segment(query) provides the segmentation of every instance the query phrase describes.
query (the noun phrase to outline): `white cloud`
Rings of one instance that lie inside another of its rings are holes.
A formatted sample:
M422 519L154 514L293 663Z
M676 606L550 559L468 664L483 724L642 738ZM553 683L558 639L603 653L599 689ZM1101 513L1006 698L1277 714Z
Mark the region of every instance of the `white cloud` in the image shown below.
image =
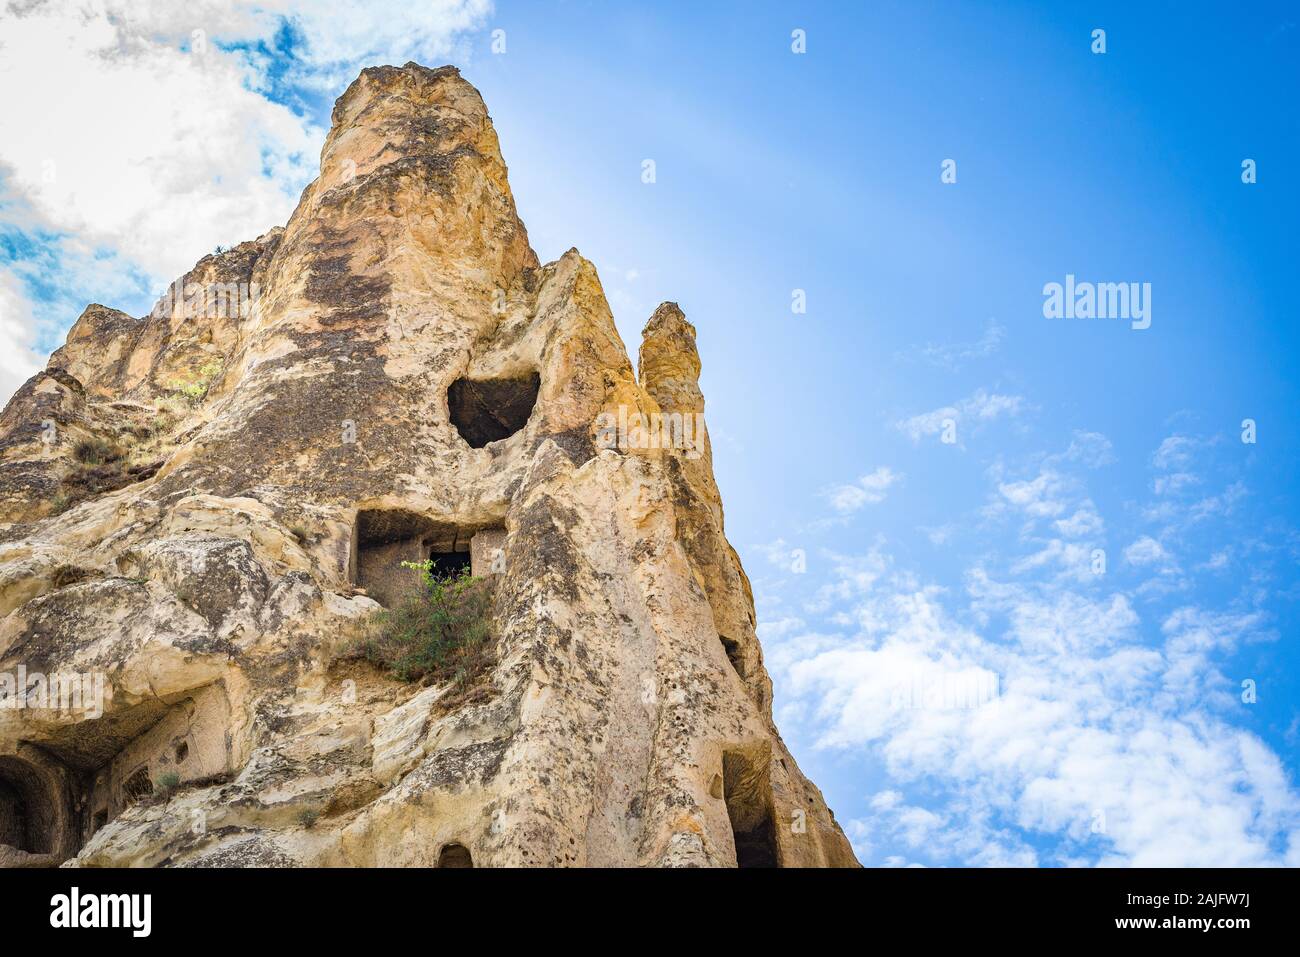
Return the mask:
M947 544L952 538L956 530L956 526L952 524L945 524L945 525L934 527L923 527L919 530L924 533L931 544L937 547Z
M1031 867L1038 863L1037 854L1018 837L992 824L988 813L980 811L967 802L953 804L943 815L906 802L899 791L884 791L874 796L869 803L873 816L869 821L856 820L851 823L856 833L903 844L911 851L919 851L944 859L960 860L971 865L997 867ZM889 855L882 863L888 867L916 867L925 866L902 855ZM869 854L872 846L864 840L863 844Z
M806 552L787 542L781 537L771 542L752 546L759 554L763 555L770 564L792 573L801 574L807 571L807 563L808 557Z
M1142 566L1167 563L1170 556L1161 544L1150 536L1142 536L1124 549L1124 557L1126 561L1135 566Z
M903 477L886 466L881 466L869 474L861 477L856 483L838 486L831 490L828 495L833 508L842 514L847 514L858 511L866 504L878 504L885 499L889 489Z
M1006 333L1006 329L993 319L989 319L984 332L977 342L939 344L929 343L911 352L898 353L898 358L903 359L913 355L930 364L953 372L969 361L989 357L997 351Z
M1011 571L1018 576L1034 570L1051 566L1058 567L1064 577L1082 581L1086 581L1094 573L1092 569L1092 544L1085 545L1075 542L1067 542L1061 539L1050 539L1040 550L1017 561L1011 567Z
M19 224L73 235L84 248L108 247L145 270L160 285L179 274L218 243L229 244L257 236L288 218L303 182L311 176L322 132L248 87L257 76L244 57L220 51L209 42L204 54L182 52L168 33L181 8L161 4L130 8L114 3L81 3L51 1L19 14L13 6L0 13L5 45L0 64L0 84L20 89L26 77L44 77L40 95L13 97L0 117L0 163L7 169L5 185L25 202L35 221Z
M955 423L970 422L978 423L991 421L1002 416L1014 417L1024 410L1023 397L991 393L983 389L951 405L899 421L894 425L915 442L926 436L937 435L944 431L946 421L950 420Z
M927 582L898 564L879 537L864 555L834 555L825 581L803 611L821 615L817 623L787 622L780 637L767 635L768 663L791 721L822 748L849 749L883 768L867 810L849 821L854 845L869 863L1239 866L1300 863L1300 800L1278 755L1234 718L1242 706L1238 657L1246 643L1277 638L1264 614L1251 610L1214 611L1191 602L1160 612L1155 600L1190 588L1174 546L1194 547L1198 559L1210 550L1182 534L1195 524L1230 514L1247 493L1241 482L1170 513L1183 524L1176 533L1137 534L1121 552L1126 564L1155 574L1123 591L1131 576L1093 574L1091 559L1106 524L1077 472L1110 461L1110 443L1095 433L1078 433L1065 453L1042 456L1030 478L1007 480L999 463L988 470L995 494L986 514L1024 516L1018 541L1034 543L1028 554L1007 558L992 541L967 572L964 596ZM1165 442L1154 458L1177 470L1203 441ZM1220 569L1232 558L1220 550L1205 567Z
M1076 431L1067 450L1061 457L1065 460L1079 463L1091 468L1098 468L1111 463L1114 459L1110 440L1103 434L1095 432Z
M1086 500L1069 517L1057 520L1053 523L1053 527L1063 536L1071 538L1078 538L1100 533L1104 527L1104 523L1091 500Z
M1156 495L1164 495L1175 494L1184 488L1199 482L1199 478L1193 474L1185 472L1177 472L1157 477L1153 481L1153 489Z
M1227 515L1247 493L1246 485L1239 481L1231 484L1219 495L1209 496L1195 503L1190 510L1190 522L1194 523L1213 517Z
M1050 469L1044 469L1032 480L1004 483L998 486L999 493L1010 503L1034 518L1054 517L1063 513L1067 507L1064 497L1066 483L1057 471Z
M1231 563L1231 548L1225 548L1215 551L1207 561L1197 566L1198 570L1215 571L1220 571L1229 567Z
M831 566L831 580L820 585L814 597L805 603L806 609L813 612L822 611L838 601L846 601L857 595L870 591L874 585L890 568L890 559L884 552L884 538L878 536L874 546L864 555L850 556L831 553L824 556Z
M33 349L33 338L30 306L12 275L0 269L0 397L7 401L10 395L41 367L41 359Z
M1152 460L1155 467L1162 470L1185 469L1191 462L1195 451L1200 443L1195 439L1187 435L1175 434L1165 438L1154 454Z
M978 573L970 578L971 609L977 620L1005 620L1005 627L985 633L965 625L944 605L943 592L893 574L876 579L868 591L849 587L862 628L848 637L818 636L813 651L771 660L788 692L805 704L819 722L823 747L866 748L884 761L894 786L873 797L873 817L858 822L859 845L884 858L926 853L941 863L1090 863L1153 866L1279 864L1287 857L1286 840L1300 822L1300 806L1277 756L1255 737L1225 722L1214 701L1194 693L1202 682L1215 680L1211 657L1234 646L1257 622L1248 616L1212 616L1191 608L1164 622L1165 644L1153 648L1141 642L1140 616L1122 594L1101 598L996 581ZM998 677L997 695L976 708L911 694L912 687L986 686L989 674ZM931 800L916 808L898 792L920 782ZM1046 857L1025 842L1048 838Z

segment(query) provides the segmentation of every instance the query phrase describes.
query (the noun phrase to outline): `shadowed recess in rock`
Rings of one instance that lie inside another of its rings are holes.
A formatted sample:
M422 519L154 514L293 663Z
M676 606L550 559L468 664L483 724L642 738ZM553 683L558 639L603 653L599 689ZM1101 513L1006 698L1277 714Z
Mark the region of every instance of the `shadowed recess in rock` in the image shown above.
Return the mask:
M775 837L769 771L769 759L766 755L760 760L739 752L726 752L723 757L723 788L728 815L732 826L736 850L737 868L760 868L780 866Z
M536 372L524 377L475 380L464 378L454 381L447 392L450 417L460 435L472 448L481 448L489 443L506 438L522 429L529 419L536 401L540 385L540 377Z
M418 563L428 560L437 576L457 575L466 569L481 577L491 573L490 562L503 540L504 530L491 527L465 526L435 521L412 511L401 509L366 509L357 514L355 580L369 595L386 607L393 607L420 584L419 572L403 563ZM478 543L478 558L474 555L475 541Z
M122 787L126 804L135 803L150 796L153 792L153 784L147 768L141 768L131 775Z
M438 868L473 868L473 862L469 850L461 844L451 843L441 849L438 860Z
M746 670L744 666L743 656L739 642L721 635L720 640L729 662L738 675L743 679L746 675Z
M51 832L53 825L53 815L44 783L36 770L18 758L0 757L0 845L7 845L32 854L48 853L51 849Z

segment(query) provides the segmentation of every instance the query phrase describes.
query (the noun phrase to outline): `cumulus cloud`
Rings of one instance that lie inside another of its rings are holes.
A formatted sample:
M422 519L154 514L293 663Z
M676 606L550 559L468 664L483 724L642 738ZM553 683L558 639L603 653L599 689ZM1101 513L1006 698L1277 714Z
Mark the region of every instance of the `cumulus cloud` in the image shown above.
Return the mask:
M204 41L203 50L183 51L167 33L181 6L147 5L136 9L108 3L88 4L51 2L28 7L10 6L0 13L5 45L0 64L0 83L13 90L27 77L43 76L51 85L38 96L13 98L0 118L0 154L7 189L21 197L34 220L20 225L74 235L85 247L107 247L139 265L163 284L217 244L252 238L286 219L304 179L309 178L322 133L249 87L257 75L247 60Z
M997 489L1005 500L1032 517L1038 518L1059 516L1068 508L1064 498L1066 483L1059 473L1049 468L1041 471L1034 479L1000 484Z
M1093 502L1089 499L1081 503L1071 516L1054 521L1053 526L1058 533L1068 538L1077 538L1099 534L1104 529L1104 523Z
M1071 592L1046 591L974 575L968 593L974 609L998 613L1007 626L986 632L964 625L945 604L942 591L893 578L875 582L869 593L852 587L858 620L871 625L838 640L821 635L814 651L772 664L786 668L785 687L811 707L822 724L821 747L868 747L883 758L892 777L905 784L922 781L945 796L919 813L894 797L877 797L872 806L879 816L862 823L866 845L924 848L941 863L1091 863L1153 866L1277 864L1285 859L1287 837L1300 822L1300 807L1276 755L1254 735L1235 727L1189 690L1209 674L1209 659L1249 626L1189 610L1163 626L1169 637L1163 647L1150 647L1139 640L1139 616L1122 594L1096 599ZM1051 835L1053 849L1042 861L1026 840ZM997 695L981 700L977 692L992 688Z
M1175 434L1165 438L1152 456L1152 462L1155 467L1162 470L1185 469L1191 464L1195 452L1200 443L1193 437L1180 434Z
M1182 547L1206 555L1204 544L1136 532L1122 554L1129 567L1156 572L1149 581L1130 589L1131 576L1092 573L1089 556L1106 523L1075 469L1094 469L1111 455L1108 441L1077 436L1066 453L1040 457L1037 471L1017 480L990 469L993 499L1004 513L1026 519L1017 542L1032 542L1029 553L1010 557L993 544L965 571L962 591L943 587L906 568L879 537L864 554L836 554L804 615L783 617L779 632L764 633L768 661L788 718L820 748L849 752L882 768L881 780L846 827L864 860L877 864L1221 866L1300 865L1300 799L1278 754L1243 725L1240 680L1229 666L1248 644L1278 637L1266 614L1236 601L1229 611L1188 600L1170 609L1155 602L1179 585ZM1202 522L1225 517L1246 493L1235 484L1205 500ZM1199 444L1166 442L1154 457L1177 469ZM1229 560L1221 551L1206 567L1219 569Z
M1124 549L1124 558L1129 563L1138 566L1142 566L1166 563L1169 559L1169 555L1161 544L1150 536L1142 536Z
M841 514L850 514L869 504L878 504L885 499L889 489L901 480L902 476L886 466L881 466L869 474L861 477L856 483L837 486L828 493L832 507Z

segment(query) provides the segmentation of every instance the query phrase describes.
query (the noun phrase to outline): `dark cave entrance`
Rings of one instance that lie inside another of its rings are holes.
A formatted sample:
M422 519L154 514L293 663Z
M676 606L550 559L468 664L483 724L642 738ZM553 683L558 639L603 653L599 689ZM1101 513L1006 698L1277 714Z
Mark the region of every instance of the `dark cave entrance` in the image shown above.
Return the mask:
M406 565L430 561L432 573L439 577L458 576L466 570L481 577L493 573L492 564L494 556L504 544L504 529L499 526L466 526L436 521L420 514L400 508L359 510L354 537L356 549L352 567L352 580L370 596L389 609L395 607L420 587L420 572Z
M506 438L523 428L531 415L540 388L540 376L535 372L521 377L474 380L460 377L448 388L448 403L450 419L463 439L473 448L481 448L492 442Z
M737 868L767 868L780 866L773 813L769 773L769 759L756 760L741 752L725 752L723 756L723 792L734 838Z
M458 576L463 572L471 570L471 554L467 541L463 550L440 551L435 548L428 556L430 562L433 575L437 577Z
M55 809L50 803L47 785L39 771L19 758L6 756L0 758L0 843L31 854L48 854L54 850Z
M744 665L744 657L739 642L721 635L720 640L729 662L742 680L746 677L746 669Z
M442 848L440 852L437 867L442 868L474 868L471 855L465 846L458 843L450 843Z

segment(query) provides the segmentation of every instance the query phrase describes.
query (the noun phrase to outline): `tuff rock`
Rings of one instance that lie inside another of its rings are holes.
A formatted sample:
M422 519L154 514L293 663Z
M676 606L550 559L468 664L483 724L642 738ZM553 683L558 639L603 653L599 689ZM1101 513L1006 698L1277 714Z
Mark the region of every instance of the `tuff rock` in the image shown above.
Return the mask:
M19 389L0 418L0 675L25 676L0 692L0 866L456 865L493 866L853 866L857 861L817 788L802 775L775 728L749 582L727 538L706 433L690 427L704 411L695 329L673 302L649 317L634 374L593 265L572 248L554 263L539 264L515 208L496 134L480 95L452 66L367 68L336 102L319 172L285 227L202 259L145 318L91 304L44 369ZM492 657L470 696L438 684L407 683L347 651L415 579L399 563L436 554L466 559L491 586ZM80 702L43 698L31 675L82 677Z

